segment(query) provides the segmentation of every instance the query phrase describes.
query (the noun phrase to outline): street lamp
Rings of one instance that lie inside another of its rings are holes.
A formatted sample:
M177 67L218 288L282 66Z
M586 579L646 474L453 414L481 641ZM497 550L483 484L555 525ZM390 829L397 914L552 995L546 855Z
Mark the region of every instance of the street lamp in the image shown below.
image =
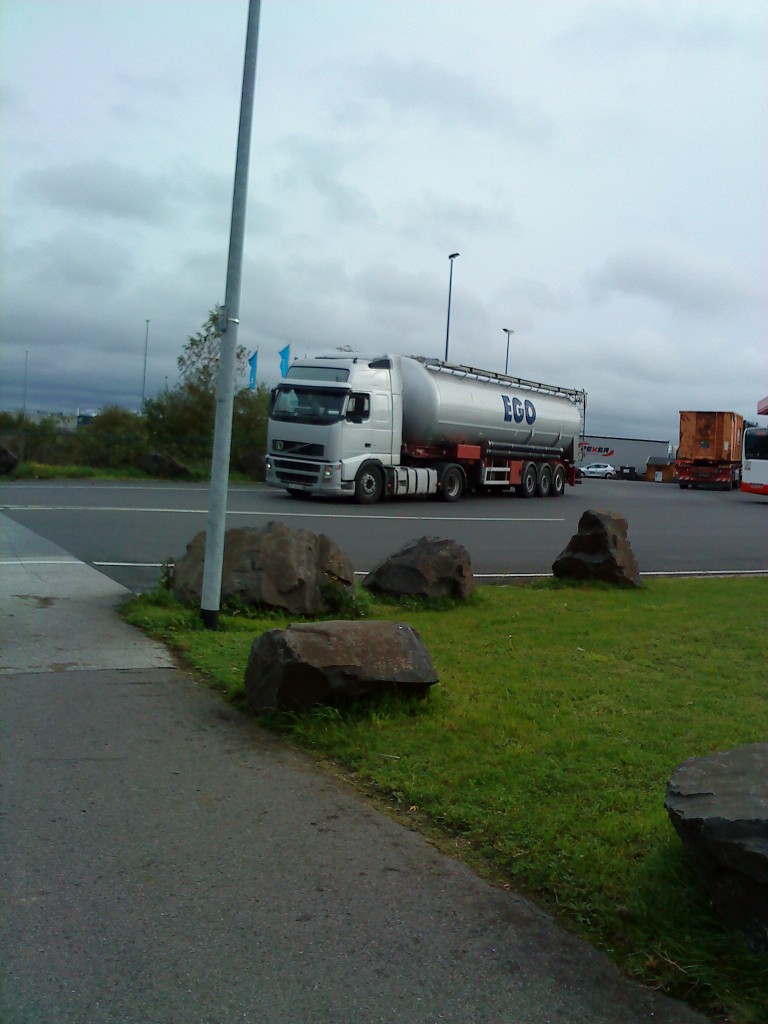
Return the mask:
M144 352L143 375L141 405L142 413L145 405L146 385L147 361L148 349L148 337L150 320L146 319L145 341Z
M453 260L461 255L457 252L449 255L450 267L448 300L446 338L445 353L445 361L448 361L450 323L451 303L452 280Z
M505 374L508 374L509 346L510 342L510 335L515 331L512 329L506 329L506 328L502 330L507 336L506 354L505 367Z

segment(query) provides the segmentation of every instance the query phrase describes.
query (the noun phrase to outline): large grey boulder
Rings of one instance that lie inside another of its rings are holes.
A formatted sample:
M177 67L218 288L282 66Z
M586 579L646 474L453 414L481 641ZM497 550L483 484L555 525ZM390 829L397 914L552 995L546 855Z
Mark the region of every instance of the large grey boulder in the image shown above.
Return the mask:
M354 568L349 558L336 543L326 536L302 529L293 529L277 522L271 522L263 529L247 527L227 531L225 535L221 595L222 604L235 600L245 604L281 609L296 615L314 616L330 610L326 587L351 588L354 580ZM203 530L188 544L186 553L175 566L173 576L173 591L177 599L185 603L199 603L201 597L206 534Z
M446 597L465 600L474 592L475 586L469 554L463 546L452 540L445 540L432 537L423 537L410 543L378 564L363 580L363 586L371 590L394 596L416 596L433 598Z
M768 743L757 743L706 756L691 758L676 768L668 784L665 805L670 818L718 912L729 925L743 932L755 950L768 953Z
M339 699L372 695L393 687L422 695L438 680L432 660L418 633L407 624L384 621L336 621L293 624L286 628L270 630L253 642L244 676L246 696L252 707L258 712L280 708L297 711L322 703L334 702Z
M642 587L638 566L627 538L628 524L624 517L609 511L586 510L580 518L577 532L552 565L554 576L567 579L604 581L623 586Z

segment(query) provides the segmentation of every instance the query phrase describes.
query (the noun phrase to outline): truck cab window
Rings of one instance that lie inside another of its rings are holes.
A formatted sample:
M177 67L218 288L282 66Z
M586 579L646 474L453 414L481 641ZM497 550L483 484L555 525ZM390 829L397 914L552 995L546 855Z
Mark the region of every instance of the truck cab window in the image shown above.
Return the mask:
M362 393L352 393L349 398L347 409L346 418L354 422L362 422L370 418L370 395Z

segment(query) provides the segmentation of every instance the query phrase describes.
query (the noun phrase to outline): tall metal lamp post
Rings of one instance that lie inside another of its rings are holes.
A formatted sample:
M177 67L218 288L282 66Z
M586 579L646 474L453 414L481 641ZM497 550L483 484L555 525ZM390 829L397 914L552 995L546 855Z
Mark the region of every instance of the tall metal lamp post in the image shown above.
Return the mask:
M448 362L450 324L451 304L452 281L453 263L454 259L461 255L457 252L449 255L450 266L448 299L447 318L445 354L445 361Z
M144 353L142 391L141 402L141 411L144 411L146 392L147 357L148 355L148 340L150 319L146 320Z
M505 374L508 374L509 346L510 344L510 335L514 333L514 329L506 329L506 328L502 330L507 336L506 352L505 367Z

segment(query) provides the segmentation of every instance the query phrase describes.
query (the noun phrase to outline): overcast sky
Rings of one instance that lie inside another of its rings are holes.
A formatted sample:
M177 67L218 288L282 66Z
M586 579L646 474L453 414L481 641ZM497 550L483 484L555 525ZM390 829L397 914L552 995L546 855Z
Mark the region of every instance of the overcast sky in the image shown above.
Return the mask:
M239 342L258 353L258 378L271 385L279 378L279 350L290 343L292 357L326 353L344 345L366 352L443 356L445 343L450 252L462 254L454 263L450 360L503 371L510 327L510 374L589 391L588 432L676 440L679 409L732 409L756 420L756 401L768 393L768 3L756 0L262 0ZM180 348L223 297L248 0L5 0L0 17L4 159L0 408L22 408L25 374L27 410L70 411L115 403L139 409L148 330L147 396L176 382Z

